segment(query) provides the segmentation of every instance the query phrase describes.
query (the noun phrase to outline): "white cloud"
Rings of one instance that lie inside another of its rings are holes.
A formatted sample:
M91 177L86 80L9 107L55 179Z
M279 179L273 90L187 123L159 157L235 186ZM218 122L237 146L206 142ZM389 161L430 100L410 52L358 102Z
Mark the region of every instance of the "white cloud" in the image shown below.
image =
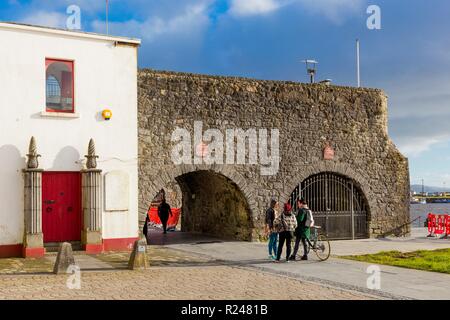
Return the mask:
M41 8L47 8L58 9L64 12L66 8L71 5L75 5L79 6L82 12L90 13L103 12L106 10L106 4L105 0L57 0L59 1L51 0L33 0L29 6L36 9Z
M432 136L410 137L404 137L397 139L397 145L400 151L408 157L415 157L419 156L425 152L429 151L433 146L450 141L450 135L440 135L438 136Z
M265 14L272 12L280 8L282 4L280 1L274 0L231 0L229 12L233 15L238 16L247 16Z
M65 28L66 20L67 20L67 16L59 12L36 11L20 19L20 22L30 24L42 26L61 28Z
M365 12L363 5L368 0L230 0L230 8L229 13L235 16L239 16L243 17L247 16L268 14L274 12L283 7L290 5L296 5L310 14L323 15L333 22L337 23L341 23L349 14L353 14L359 11L364 14Z
M348 15L354 14L358 12L365 14L365 9L363 5L366 3L366 0L298 0L301 4L304 9L312 14L318 14L323 15L333 22L338 24L344 21Z
M150 42L162 36L175 35L179 36L194 37L202 32L209 25L208 8L209 1L186 6L182 12L177 15L166 18L162 18L158 16L151 16L144 21L130 20L123 22L114 22L109 24L111 33L116 34L139 37ZM105 30L105 21L96 20L92 22L92 26L95 31L103 33Z

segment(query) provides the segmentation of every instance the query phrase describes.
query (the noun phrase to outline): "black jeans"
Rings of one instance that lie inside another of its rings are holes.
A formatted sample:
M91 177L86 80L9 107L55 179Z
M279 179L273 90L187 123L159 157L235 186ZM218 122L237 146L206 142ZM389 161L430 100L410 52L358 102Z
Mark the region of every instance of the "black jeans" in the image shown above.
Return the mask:
M302 238L301 236L296 236L295 246L294 247L294 251L292 257L296 257L297 253L298 253L300 241L302 242L303 246L304 257L305 256L307 256L307 243L306 238Z
M290 256L291 250L291 243L292 237L290 232L284 231L279 234L279 243L277 255L277 260L280 260L282 253L284 243L286 242L286 246L287 250L286 255L286 259L288 260Z

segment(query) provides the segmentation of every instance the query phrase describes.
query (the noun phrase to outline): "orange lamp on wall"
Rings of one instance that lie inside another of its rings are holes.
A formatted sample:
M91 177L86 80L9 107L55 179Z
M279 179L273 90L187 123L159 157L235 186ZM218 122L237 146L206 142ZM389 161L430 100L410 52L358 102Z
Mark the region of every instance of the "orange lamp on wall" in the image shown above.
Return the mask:
M112 111L108 109L106 109L102 111L102 115L105 120L108 121L112 118Z

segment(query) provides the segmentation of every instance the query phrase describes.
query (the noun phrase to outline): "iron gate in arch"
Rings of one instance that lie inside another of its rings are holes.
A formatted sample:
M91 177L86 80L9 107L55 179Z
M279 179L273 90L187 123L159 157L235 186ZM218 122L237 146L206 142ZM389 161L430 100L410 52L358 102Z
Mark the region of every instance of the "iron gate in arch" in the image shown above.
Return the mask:
M356 185L354 181L344 176L329 172L324 172L310 177L297 186L290 198L290 202L295 210L297 209L297 199L304 198L307 202L314 215L315 224L321 226L328 237L335 240L342 239L355 239L368 238L368 207L366 199L360 188Z

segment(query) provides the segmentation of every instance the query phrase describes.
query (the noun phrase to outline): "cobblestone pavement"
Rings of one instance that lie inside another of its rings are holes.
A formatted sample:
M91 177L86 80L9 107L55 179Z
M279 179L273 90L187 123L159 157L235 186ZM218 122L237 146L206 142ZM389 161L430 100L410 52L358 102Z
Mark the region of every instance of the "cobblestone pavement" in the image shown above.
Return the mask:
M74 275L64 275L58 276L51 274L52 265L55 255L51 254L44 259L0 259L0 299L58 299L62 300L71 299L120 299L154 299L171 300L194 299L242 299L246 300L259 299L292 299L296 300L327 299L373 299L372 296L361 293L303 281L254 269L250 269L239 266L225 266L224 262L203 256L166 248L148 246L151 268L145 271L130 271L126 270L129 253L106 253L95 257L76 254L75 258L81 269L81 289L68 289L67 282L74 279ZM90 269L94 265L101 266L96 270ZM111 268L102 268L106 263Z
M280 276L276 276L259 271L223 266L209 266L205 267L155 267L146 271L131 271L81 272L81 290L69 289L66 284L70 276L66 275L59 276L51 275L0 275L0 299L48 299L52 300L57 299L100 299L111 300L146 299L178 300L187 299L242 299L246 300L259 299L293 299L297 300L328 299L367 299L368 297L357 293L329 288Z
M178 250L168 249L161 246L147 246L147 253L150 258L150 263L152 267L172 266L193 266L218 263L215 259L184 252ZM0 275L5 274L36 274L52 272L57 253L48 253L44 259L24 259L20 258L0 259ZM82 252L75 252L75 260L81 269L104 269L127 269L130 252L108 252L94 256L89 256Z
M53 266L50 260L46 259L26 259L12 258L10 259L0 259L0 274L19 274L36 273L49 272L52 270Z

